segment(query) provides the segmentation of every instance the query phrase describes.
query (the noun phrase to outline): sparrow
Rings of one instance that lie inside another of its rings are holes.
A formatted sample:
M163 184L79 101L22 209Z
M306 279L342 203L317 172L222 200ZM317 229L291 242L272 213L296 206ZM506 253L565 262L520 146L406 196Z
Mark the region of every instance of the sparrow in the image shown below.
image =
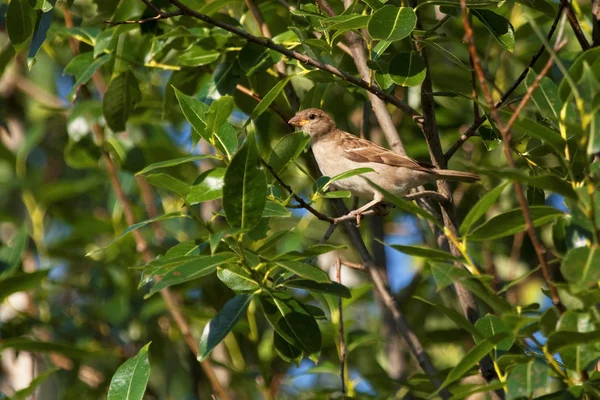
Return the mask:
M370 200L367 204L351 212L358 220L360 215L370 208L383 201L384 197L369 181L398 197L404 196L412 189L437 180L448 180L466 182L475 182L479 180L478 176L474 174L455 170L439 169L430 164L417 161L409 157L397 154L374 143L338 129L332 118L322 110L314 108L310 108L297 113L288 123L294 127L298 127L310 136L312 149L320 170L323 175L331 177L355 169L365 167L373 169L373 172L353 176L337 181L333 184L339 189L349 191L355 196L364 199Z

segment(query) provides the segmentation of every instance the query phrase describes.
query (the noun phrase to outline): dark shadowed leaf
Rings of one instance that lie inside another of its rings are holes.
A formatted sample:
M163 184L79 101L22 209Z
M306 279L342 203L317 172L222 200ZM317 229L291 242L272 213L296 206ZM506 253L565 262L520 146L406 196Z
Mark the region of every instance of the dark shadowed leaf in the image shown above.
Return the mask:
M461 259L452 255L443 251L422 246L411 246L392 244L388 244L378 240L381 243L402 253L413 256L425 258L430 260L441 261L457 261Z
M22 255L27 245L28 233L27 224L23 223L10 242L6 245L0 248L0 266L5 263L6 267L0 270L0 276L3 277L13 274L21 264Z
M533 92L532 99L540 112L545 118L555 122L557 124L560 119L560 114L562 107L562 103L558 94L558 87L549 77L543 77L539 84L538 88ZM527 88L531 87L538 76L531 68L526 76L525 83Z
M129 359L119 367L113 376L109 387L107 400L141 400L144 396L149 378L150 374L150 366L148 356L148 351L150 343L141 348L135 357Z
M89 81L94 73L104 64L110 59L110 55L104 54L95 59L94 56L91 52L85 52L87 53L80 54L74 57L64 68L63 74L73 75L76 81L70 91L68 97L69 100L73 100L78 88Z
M385 5L374 13L368 23L368 29L369 33L374 39L390 41L395 41L400 40L408 36L414 29L416 25L417 19L416 15L413 9L409 7L397 7L390 5Z
M302 357L303 351L294 346L284 339L275 331L273 338L273 342L275 349L280 357L285 361L290 362L294 362L298 367Z
M287 77L283 79L276 83L262 99L253 110L251 115L247 121L246 126L251 120L255 119L264 113L273 102L281 93L291 78L291 76L287 76Z
M131 71L127 71L118 75L111 80L104 95L102 104L103 114L109 127L115 132L120 132L126 130L126 123L135 106L141 99L141 94L138 81Z
M239 294L227 302L211 321L205 326L200 342L200 348L198 354L197 360L202 361L206 359L214 348L222 341L233 328L243 315L253 298L252 294Z
M37 22L35 28L32 40L27 58L27 64L29 69L31 69L35 63L35 57L46 38L46 35L51 25L53 12L53 11L50 5L50 10L46 11L39 17Z
M265 174L260 165L258 152L253 134L249 134L243 145L234 156L225 173L223 191L223 207L225 211L227 220L231 226L246 229L250 229L256 225L262 217L266 202L267 183Z
M295 279L293 280L289 280L284 283L285 286L317 292L330 294L338 296L345 298L351 298L351 294L348 288L336 282L316 282L312 280L307 280Z
M443 312L444 314L459 326L471 334L475 339L479 338L483 338L483 334L461 314L457 311L451 308L445 306L439 303L429 300L423 298L418 296L414 296L414 298L432 306L439 311Z
M393 82L399 85L407 87L419 86L424 81L426 74L426 68L423 60L417 52L397 53L391 60L388 67L388 73Z
M87 359L96 358L107 357L108 352L84 349L68 344L53 342L38 341L22 337L4 339L0 344L0 350L8 349L9 348L18 351L25 351L37 353L59 353L71 358L87 360Z
M30 273L18 273L0 280L0 301L4 300L7 297L14 293L24 291L32 290L40 287L50 271L46 270L41 270Z
M489 30L498 42L507 50L511 52L514 51L515 45L515 40L514 29L511 23L505 18L489 10L478 10L474 9L470 11L477 19L483 23L485 27Z
M32 35L34 30L34 26L36 19L36 12L31 6L28 0L14 0L9 3L5 21L7 31L11 42L15 50L19 51L24 48L25 45Z
M318 325L314 318L300 302L290 296L280 293L275 293L271 294L261 294L260 301L264 312L269 322L278 334L282 336L287 342L307 353L309 355L315 355L321 350L321 333Z
M310 137L302 132L295 132L284 136L276 143L273 150L270 155L268 163L278 175L285 167L285 166L294 161L303 151L310 140Z

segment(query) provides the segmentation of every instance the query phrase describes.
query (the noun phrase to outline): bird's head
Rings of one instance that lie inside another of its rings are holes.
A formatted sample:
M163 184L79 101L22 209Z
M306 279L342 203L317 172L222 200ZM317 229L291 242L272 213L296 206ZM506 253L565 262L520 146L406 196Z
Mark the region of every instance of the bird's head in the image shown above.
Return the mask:
M334 122L328 114L319 109L314 108L310 108L299 112L287 123L295 127L301 127L303 131L312 136L317 136L325 134L331 131L336 127Z

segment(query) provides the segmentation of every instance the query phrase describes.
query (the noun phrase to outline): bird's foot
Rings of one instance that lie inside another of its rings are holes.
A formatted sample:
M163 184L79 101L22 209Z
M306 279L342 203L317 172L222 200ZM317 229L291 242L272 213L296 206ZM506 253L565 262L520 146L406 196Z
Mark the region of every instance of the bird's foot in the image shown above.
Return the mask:
M363 211L359 209L355 210L354 210L348 213L349 216L354 216L356 219L356 226L358 227L360 226L360 222L362 217L362 213Z
M370 208L373 210L374 215L379 216L385 216L389 215L390 211L390 209L395 208L395 205L390 203L382 203L384 202L376 204Z

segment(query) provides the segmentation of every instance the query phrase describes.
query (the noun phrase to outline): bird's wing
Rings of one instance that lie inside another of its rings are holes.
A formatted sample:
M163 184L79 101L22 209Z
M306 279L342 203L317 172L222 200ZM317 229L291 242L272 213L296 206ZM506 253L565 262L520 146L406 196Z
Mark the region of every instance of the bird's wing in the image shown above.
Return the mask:
M373 143L369 141L347 133L343 132L341 144L342 151L343 156L348 159L358 163L378 163L392 166L409 168L411 169L436 174L432 169L434 167L428 164L419 162L409 157L397 154Z

